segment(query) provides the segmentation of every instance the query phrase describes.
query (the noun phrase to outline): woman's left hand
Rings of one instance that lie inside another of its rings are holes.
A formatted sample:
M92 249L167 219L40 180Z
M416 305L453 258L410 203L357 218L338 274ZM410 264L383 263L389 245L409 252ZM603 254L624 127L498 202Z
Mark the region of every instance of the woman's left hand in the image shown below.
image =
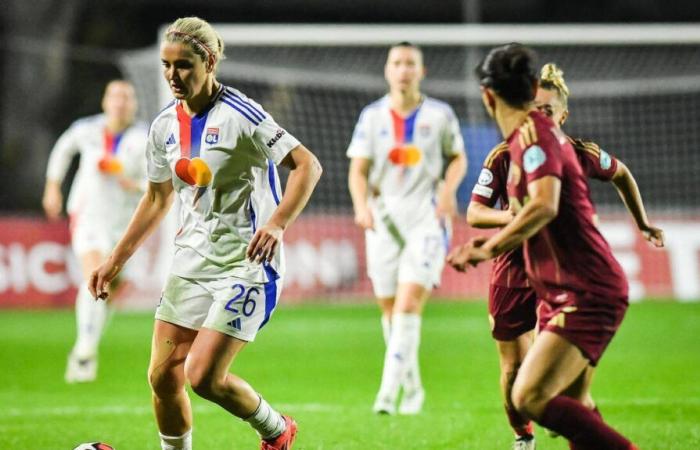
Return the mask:
M485 261L492 258L492 253L482 247L483 243L486 242L486 238L479 237L473 239L468 243L455 248L447 255L446 260L455 270L462 272L466 272L466 265L469 264L475 267L481 262Z
M272 260L281 242L284 231L282 227L271 223L268 223L256 231L248 247L246 254L249 260L256 263L269 262Z

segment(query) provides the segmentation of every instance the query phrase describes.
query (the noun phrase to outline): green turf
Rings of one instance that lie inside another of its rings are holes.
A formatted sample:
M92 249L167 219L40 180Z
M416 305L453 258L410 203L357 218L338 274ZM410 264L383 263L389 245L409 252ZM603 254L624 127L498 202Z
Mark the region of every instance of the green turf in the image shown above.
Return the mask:
M245 378L273 404L296 417L300 427L296 449L509 449L512 438L499 400L496 350L488 332L484 303L432 303L425 313L421 360L427 396L424 414L416 417L376 417L369 411L379 382L383 347L378 315L373 306L309 306L281 309L255 342L235 361L233 370ZM0 449L70 449L81 441L102 440L121 450L159 449L146 378L152 322L151 314L117 314L104 336L99 381L93 384L67 386L63 381L64 360L74 337L73 314L67 311L39 312L0 312ZM607 420L645 449L683 450L700 448L700 304L648 302L631 306L622 328L602 360L592 390ZM248 425L227 415L223 410L193 396L195 415L194 444L197 449L255 449L259 443ZM553 440L539 433L539 449L568 449L562 439Z

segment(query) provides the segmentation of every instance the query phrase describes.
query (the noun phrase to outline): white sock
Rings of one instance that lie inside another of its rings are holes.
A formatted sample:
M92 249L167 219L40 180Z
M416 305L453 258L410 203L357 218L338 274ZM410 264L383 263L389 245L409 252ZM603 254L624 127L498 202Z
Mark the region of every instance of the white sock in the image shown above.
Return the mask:
M385 315L383 313L381 317L381 322L383 334L385 345L388 345L391 333L391 318Z
M418 341L416 345L416 357L412 359L403 382L401 385L405 391L411 391L422 388L422 384L420 374L417 355L420 342L420 330L418 336ZM388 345L391 333L391 319L385 315L381 315L381 322L385 345ZM421 325L420 320L420 316L418 316L418 324L419 330Z
M84 282L79 289L76 301L77 339L74 348L74 355L79 359L87 359L95 356L108 314L108 307L106 301L102 300L95 300L89 292Z
M392 317L392 331L385 357L381 386L379 395L394 401L397 397L401 385L405 380L407 372L411 367L412 361L417 353L420 331L420 316L416 314L402 313L394 313Z
M276 411L260 396L260 403L255 412L250 416L244 420L247 422L257 431L261 438L267 440L275 438L285 431L286 425L283 417Z
M192 450L192 429L187 431L187 432L180 436L167 436L159 433L161 442L161 446L162 450Z
M419 350L421 334L421 317L416 314L414 320L416 321L417 331L415 338L415 342L413 350L413 354L409 361L408 368L402 386L405 392L410 392L415 390L422 389L422 384L419 365L418 350Z

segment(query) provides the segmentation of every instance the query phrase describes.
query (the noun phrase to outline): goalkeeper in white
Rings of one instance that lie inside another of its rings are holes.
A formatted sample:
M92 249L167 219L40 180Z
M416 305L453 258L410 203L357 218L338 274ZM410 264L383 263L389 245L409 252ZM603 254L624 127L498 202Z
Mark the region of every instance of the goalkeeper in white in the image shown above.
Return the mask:
M418 358L422 310L431 290L439 284L449 239L449 219L456 214L456 190L466 171L466 158L458 121L449 104L424 96L419 89L425 74L421 49L410 43L403 42L390 47L385 67L385 77L389 85L389 93L362 110L346 155L351 159L349 174L349 187L354 207L356 224L365 230L368 273L382 313L382 326L387 347L381 385L373 408L376 413L394 414L397 410L398 395L403 387L403 393L398 412L402 414L418 414L421 410L425 396L420 377Z

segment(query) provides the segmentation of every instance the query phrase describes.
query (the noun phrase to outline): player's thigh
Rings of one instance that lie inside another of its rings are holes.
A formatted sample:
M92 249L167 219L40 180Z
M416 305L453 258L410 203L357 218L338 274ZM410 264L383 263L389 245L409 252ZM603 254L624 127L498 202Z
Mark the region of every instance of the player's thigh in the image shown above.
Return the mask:
M71 242L74 253L78 256L84 276L89 276L91 272L101 264L112 249L113 246L110 237L101 226L100 222L94 220L85 214L74 219L74 223L71 233ZM86 260L83 255L90 255Z
M206 380L216 380L223 379L229 371L231 365L236 356L245 346L247 342L209 328L202 328L199 332L191 347L187 361L186 368L186 373L188 378L194 385L199 384Z
M86 251L83 253L78 255L80 261L82 274L85 280L89 280L90 277L93 271L103 263L106 257L104 252L99 249L91 249Z
M533 343L534 331L528 331L511 340L504 341L500 340L496 340L497 349L499 354L499 359L502 370L509 371L514 371L521 365L524 360L526 355Z
M545 331L538 335L527 353L519 370L513 386L513 402L516 406L525 404L536 405L536 409L543 407L544 403L560 393L574 381L585 369L588 365L588 361L578 348L556 333ZM537 415L542 411L534 411Z
M589 365L579 376L574 382L563 391L562 394L580 401L589 409L593 409L595 405L590 393L590 389L595 371L595 367Z
M161 393L171 392L176 393L185 385L184 365L191 346L197 335L197 331L164 321L156 320L154 326L152 341L151 354L148 373L150 383L155 390Z
M423 225L413 230L410 234L400 258L398 280L399 284L412 283L419 284L429 291L436 287L440 284L446 253L446 237L439 226Z
M380 298L394 298L398 282L399 261L402 250L388 232L380 230L379 231L369 230L365 233L366 245L366 252L367 274L371 281L375 297Z

